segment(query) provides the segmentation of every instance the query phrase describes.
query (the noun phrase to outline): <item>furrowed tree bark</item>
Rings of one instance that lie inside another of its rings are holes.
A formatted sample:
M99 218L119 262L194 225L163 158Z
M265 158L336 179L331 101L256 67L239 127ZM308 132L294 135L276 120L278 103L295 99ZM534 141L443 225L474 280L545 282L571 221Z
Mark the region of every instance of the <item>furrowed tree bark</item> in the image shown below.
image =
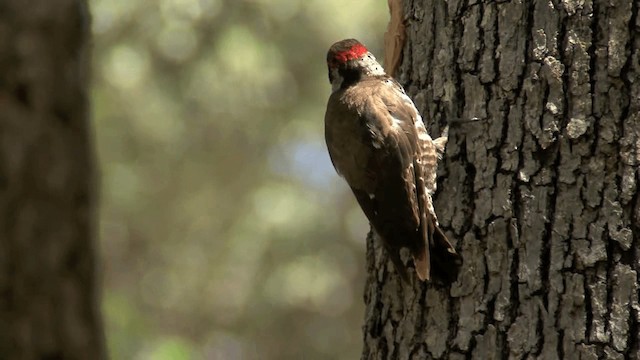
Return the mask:
M99 315L94 231L96 195L94 157L89 127L88 86L89 52L88 44L90 31L87 3L80 0L5 0L0 3L0 130L0 359L100 359L105 357L103 334Z
M460 276L451 287L417 283L404 286L395 275L377 238L368 236L368 279L365 292L364 359L640 359L640 307L638 303L640 260L640 200L637 193L640 176L640 2L629 0L473 1L405 0L403 8L407 38L397 76L414 100L434 136L451 119L482 119L473 123L451 124L449 143L440 166L441 177L435 205L439 220L465 259Z

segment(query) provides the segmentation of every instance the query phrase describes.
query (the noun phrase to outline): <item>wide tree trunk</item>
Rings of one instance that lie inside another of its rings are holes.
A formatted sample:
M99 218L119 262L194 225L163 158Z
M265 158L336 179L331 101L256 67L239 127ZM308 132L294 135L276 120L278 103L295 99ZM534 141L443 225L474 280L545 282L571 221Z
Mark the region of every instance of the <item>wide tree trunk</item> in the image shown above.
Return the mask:
M95 166L89 127L88 98L89 37L90 31L87 3L81 0L2 0L0 4L0 359L99 359L105 357L102 328L98 308L98 293L95 275Z
M402 286L375 237L369 236L363 359L624 359L640 358L640 316L638 276L640 269L640 197L638 193L640 148L640 2L629 0L472 1L406 0L402 8L407 41L402 49L403 59L396 75L416 102L434 136L451 119L481 119L476 122L451 125L449 144L441 166L436 208L441 223L463 256L464 264L457 282L449 287L418 283Z

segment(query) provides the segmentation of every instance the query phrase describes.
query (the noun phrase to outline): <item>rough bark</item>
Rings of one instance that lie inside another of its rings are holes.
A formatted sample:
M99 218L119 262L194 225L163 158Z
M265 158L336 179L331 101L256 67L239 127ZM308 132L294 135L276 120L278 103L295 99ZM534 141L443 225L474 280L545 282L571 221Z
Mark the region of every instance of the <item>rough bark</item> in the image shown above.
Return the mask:
M89 17L86 2L79 0L2 0L0 7L0 359L104 359L104 343L98 309L98 297L95 276L96 261L94 236L95 206L94 165L88 115Z
M638 304L640 260L640 200L637 193L640 170L640 2L629 0L480 1L404 0L404 13L407 41L398 75L435 134L451 118L480 118L484 121L452 126L444 161L440 165L441 178L435 205L440 221L466 260L458 280L450 288L428 284L401 285L377 240L369 235L363 359L640 359L640 308Z

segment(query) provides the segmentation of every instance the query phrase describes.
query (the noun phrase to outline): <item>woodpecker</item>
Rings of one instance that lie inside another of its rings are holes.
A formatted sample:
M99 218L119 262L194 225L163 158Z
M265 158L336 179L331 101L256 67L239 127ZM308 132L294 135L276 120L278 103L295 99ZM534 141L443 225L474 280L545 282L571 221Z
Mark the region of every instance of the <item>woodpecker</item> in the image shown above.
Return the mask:
M447 135L433 140L427 132L419 112L400 84L385 73L382 67L364 45L354 39L346 39L331 45L327 55L328 71L332 89L328 102L325 117L325 138L332 163L338 174L344 177L372 227L379 236L398 274L408 282L407 270L400 256L400 249L407 248L411 255L418 278L423 281L430 281L432 276L448 283L455 281L462 259L440 228L432 203L432 196L436 189L436 174L438 158L442 156L447 140Z

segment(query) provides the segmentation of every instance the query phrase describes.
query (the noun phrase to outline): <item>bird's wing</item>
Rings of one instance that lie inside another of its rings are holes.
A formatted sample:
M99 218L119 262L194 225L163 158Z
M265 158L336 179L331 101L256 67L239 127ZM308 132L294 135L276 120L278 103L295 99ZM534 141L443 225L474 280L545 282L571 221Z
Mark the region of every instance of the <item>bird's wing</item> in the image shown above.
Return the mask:
M417 196L419 205L420 223L420 232L425 242L424 253L419 253L414 255L414 261L416 264L416 271L421 280L429 280L431 271L430 256L431 245L433 247L433 237L438 223L431 196L435 190L436 183L437 155L436 147L427 132L421 119L419 117L415 123L417 134L418 149L414 161Z
M462 259L439 226L436 214L433 205L432 196L436 189L437 164L443 153L448 139L447 130L443 131L443 135L434 141L427 132L424 124L412 101L403 93L402 99L405 106L412 109L416 115L414 121L416 150L413 159L413 170L415 178L417 209L420 221L419 230L424 243L423 250L412 253L418 276L421 280L430 280L431 270L437 271L439 277L449 282L455 281L461 264Z
M435 146L425 128L419 113L415 106L399 84L394 79L385 80L386 89L380 92L383 101L391 119L393 131L389 131L390 149L396 149L395 156L400 160L402 181L397 184L404 187L404 197L401 201L406 203L405 223L413 229L413 243L409 245L418 277L422 280L429 280L431 276L431 260L429 247L436 226L435 213L432 206L431 195L428 190L430 182L435 184L435 174L437 155Z

